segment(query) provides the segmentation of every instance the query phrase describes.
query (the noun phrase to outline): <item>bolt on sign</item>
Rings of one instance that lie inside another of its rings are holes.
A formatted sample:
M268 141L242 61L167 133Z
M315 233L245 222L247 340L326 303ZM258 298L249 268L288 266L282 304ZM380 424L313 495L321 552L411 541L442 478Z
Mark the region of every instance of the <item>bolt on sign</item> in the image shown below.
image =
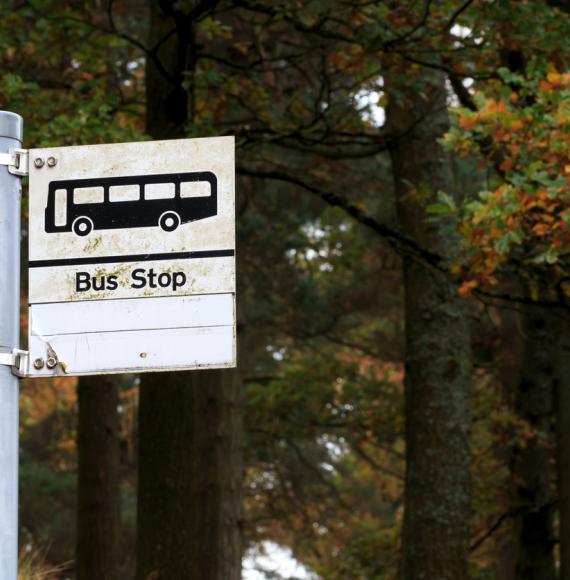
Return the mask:
M236 364L235 308L235 175L233 137L210 138L39 149L30 150L29 192L29 375L42 376L232 367Z

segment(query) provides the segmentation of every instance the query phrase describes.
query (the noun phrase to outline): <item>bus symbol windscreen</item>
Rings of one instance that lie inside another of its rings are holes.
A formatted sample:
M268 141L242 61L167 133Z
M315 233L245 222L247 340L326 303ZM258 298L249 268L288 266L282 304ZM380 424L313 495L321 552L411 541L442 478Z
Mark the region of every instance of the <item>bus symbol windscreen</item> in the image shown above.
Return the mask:
M217 177L211 172L183 173L80 179L53 181L49 184L47 205L45 211L45 229L46 233L73 232L79 236L86 236L94 230L123 229L158 226L168 233L176 230L180 225L217 215Z

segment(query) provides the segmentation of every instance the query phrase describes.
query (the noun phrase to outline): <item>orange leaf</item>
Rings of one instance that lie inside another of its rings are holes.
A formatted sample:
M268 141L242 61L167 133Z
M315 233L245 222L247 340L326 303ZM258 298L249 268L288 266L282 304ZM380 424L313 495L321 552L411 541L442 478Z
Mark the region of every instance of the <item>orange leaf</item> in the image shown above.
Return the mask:
M512 168L514 164L514 162L512 158L507 158L501 163L500 168L502 171L506 172Z
M464 281L459 288L458 291L459 296L464 297L469 296L472 292L475 287L477 287L478 283L476 280L467 280L469 281Z
M547 73L547 80L551 83L555 83L560 82L561 75L560 74L553 71Z
M459 124L464 130L469 131L473 129L478 123L478 118L475 116L471 116L467 117L461 117L459 121Z
M543 223L538 223L533 226L533 230L537 235L541 237L545 236L548 232L550 227Z

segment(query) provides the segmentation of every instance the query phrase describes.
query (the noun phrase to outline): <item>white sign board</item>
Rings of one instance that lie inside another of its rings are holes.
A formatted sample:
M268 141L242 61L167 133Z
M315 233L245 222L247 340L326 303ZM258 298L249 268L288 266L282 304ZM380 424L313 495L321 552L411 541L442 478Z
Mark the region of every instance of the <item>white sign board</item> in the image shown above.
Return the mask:
M35 376L71 375L230 367L236 365L235 318L235 196L234 139L230 137L38 149L30 150L29 223L29 374Z

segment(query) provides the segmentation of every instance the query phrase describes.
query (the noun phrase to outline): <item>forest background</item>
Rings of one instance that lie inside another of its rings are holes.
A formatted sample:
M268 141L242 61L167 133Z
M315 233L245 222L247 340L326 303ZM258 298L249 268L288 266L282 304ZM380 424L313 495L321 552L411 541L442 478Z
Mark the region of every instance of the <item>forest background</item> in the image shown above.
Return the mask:
M569 193L570 177L570 3L563 0L335 0L4 0L0 6L0 107L24 116L26 148L221 135L236 135L239 334L239 370L147 375L22 381L20 507L22 577L88 579L239 579L244 548L283 545L317 577L328 579L570 579Z

